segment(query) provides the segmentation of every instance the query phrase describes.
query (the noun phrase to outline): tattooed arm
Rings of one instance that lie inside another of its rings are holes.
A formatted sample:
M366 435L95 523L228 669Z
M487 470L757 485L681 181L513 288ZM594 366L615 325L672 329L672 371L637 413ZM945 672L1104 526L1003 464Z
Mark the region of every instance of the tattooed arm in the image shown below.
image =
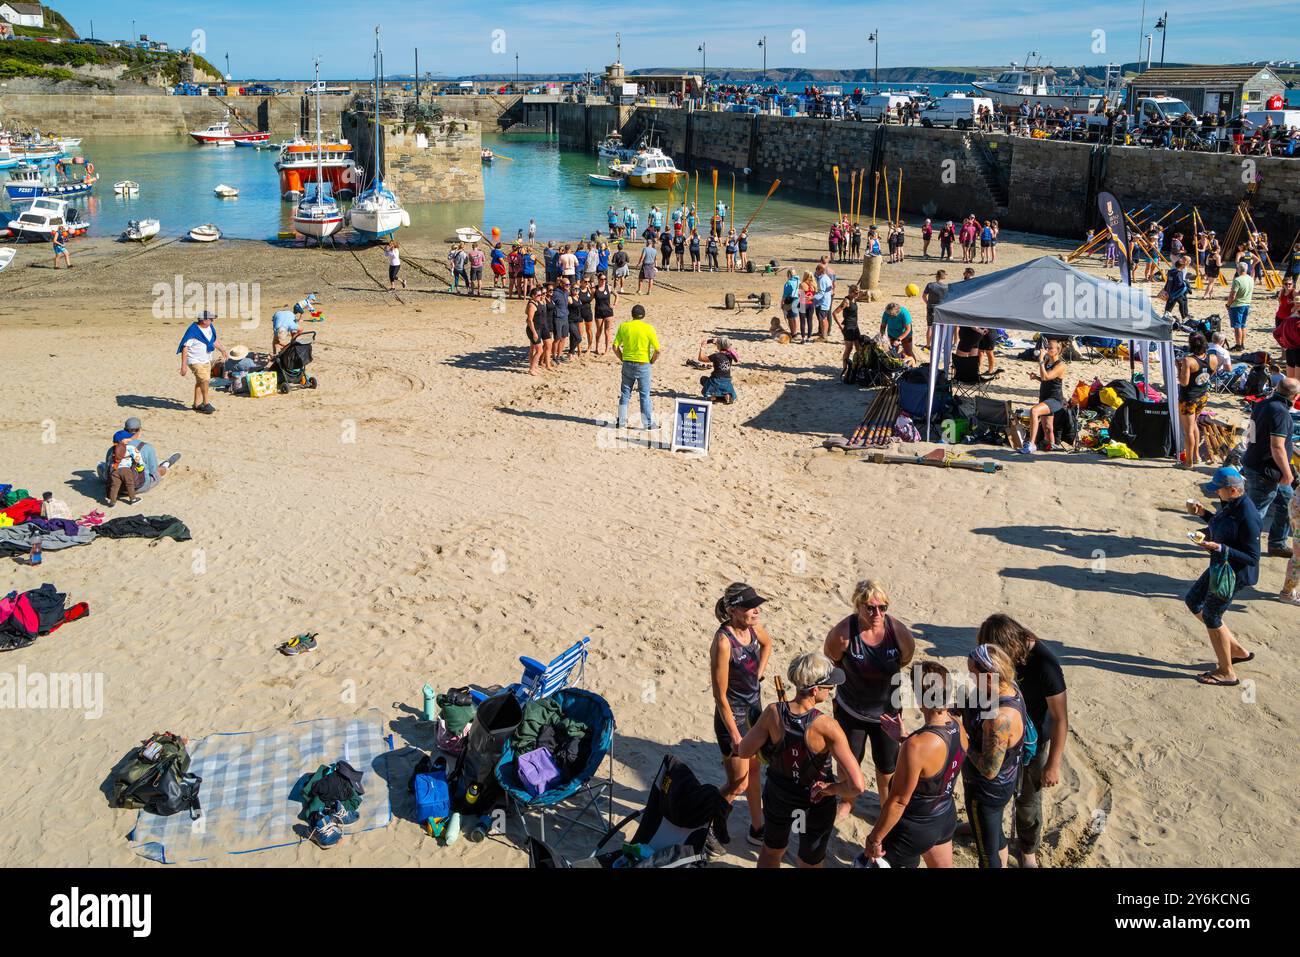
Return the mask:
M982 751L971 751L968 757L983 777L990 780L996 777L1002 766L1007 749L1011 746L1011 708L1000 708L996 716L983 722Z

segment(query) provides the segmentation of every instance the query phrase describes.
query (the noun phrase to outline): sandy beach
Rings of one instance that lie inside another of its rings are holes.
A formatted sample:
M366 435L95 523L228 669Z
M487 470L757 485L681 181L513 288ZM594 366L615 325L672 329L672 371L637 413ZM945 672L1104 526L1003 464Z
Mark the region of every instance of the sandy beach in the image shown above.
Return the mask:
M772 310L723 308L724 293L779 292L782 276L665 274L651 296L621 298L616 319L642 302L665 348L654 372L655 403L666 416L673 396L697 396L699 371L686 366L704 336L729 335L739 353L736 405L716 408L710 455L695 459L611 436L619 369L613 356L577 358L540 377L528 377L522 304L448 296L445 243L403 242L407 290L387 293L382 252L293 248L251 241L140 246L88 239L72 244L73 270L51 270L48 246L25 246L0 278L0 351L8 371L0 403L0 480L66 500L76 516L104 506L92 470L125 417L138 415L160 455L184 454L176 473L123 514L176 515L191 528L192 542L102 541L49 554L38 569L5 559L4 592L52 582L92 614L0 660L1 671L102 673L103 716L31 708L5 713L0 755L12 796L0 826L0 860L8 865L150 867L125 841L136 814L109 808L99 787L115 761L154 730L198 737L381 708L399 746L433 744L410 720L426 680L438 688L515 680L521 653L547 659L584 634L592 638L585 685L608 699L618 722L615 750L616 809L640 807L649 778L669 751L710 781L721 782L707 669L714 603L730 581L745 580L771 598L762 615L775 640L774 674L844 617L855 580L879 577L891 588L891 611L917 632L919 653L960 669L981 620L999 610L1020 619L1058 652L1068 681L1071 731L1062 784L1047 794L1046 866L1283 866L1295 861L1298 708L1281 700L1300 679L1293 648L1298 610L1275 601L1286 561L1263 557L1259 585L1226 621L1255 654L1238 689L1203 688L1192 679L1213 664L1204 629L1186 612L1181 596L1206 564L1177 506L1204 480L1162 462L1110 460L1093 453L1016 456L1008 449L965 445L962 451L1005 463L998 475L867 463L821 445L854 430L865 410L864 392L839 381L841 342L784 346L766 337ZM216 323L224 344L267 350L270 312L316 289L326 303L312 366L321 388L257 400L216 394L211 417L191 412L192 380L178 376L175 349L188 318L155 314L156 285L184 281L259 284L261 322L253 329L224 316ZM501 840L443 848L404 820L323 851L311 845L215 859L202 866L525 866L525 854ZM822 233L755 237L751 258L808 269L825 248ZM907 263L884 266L883 289L923 320L924 304L902 296L906 283L925 284L939 264L919 258L919 229L910 226ZM878 808L873 784L831 843L829 866L849 865ZM996 269L1071 247L1036 237L1004 233ZM996 393L1029 405L1034 366L1004 355ZM1247 344L1267 348L1275 306L1258 292ZM317 631L320 649L297 659L274 653L283 639ZM1071 368L1069 380L1126 376L1127 363ZM723 864L752 867L756 852L736 836ZM1210 407L1230 422L1244 421L1240 401L1216 396ZM1222 290L1213 304L1192 300L1193 315L1224 314ZM972 845L958 840L957 866L973 866ZM743 798L731 816L734 836L743 833ZM864 305L862 327L873 330L879 309ZM843 265L839 279L856 280L860 266Z

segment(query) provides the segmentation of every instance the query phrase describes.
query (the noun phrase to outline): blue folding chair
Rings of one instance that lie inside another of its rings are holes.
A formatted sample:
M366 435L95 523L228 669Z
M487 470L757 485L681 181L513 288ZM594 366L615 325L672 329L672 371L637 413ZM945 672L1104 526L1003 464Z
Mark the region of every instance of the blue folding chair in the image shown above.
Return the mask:
M480 704L488 698L506 691L514 694L522 705L531 700L544 699L565 688L579 683L582 679L588 654L589 636L582 638L546 664L527 656L519 657L524 669L521 680L504 688L486 688L471 686L471 695L476 705Z

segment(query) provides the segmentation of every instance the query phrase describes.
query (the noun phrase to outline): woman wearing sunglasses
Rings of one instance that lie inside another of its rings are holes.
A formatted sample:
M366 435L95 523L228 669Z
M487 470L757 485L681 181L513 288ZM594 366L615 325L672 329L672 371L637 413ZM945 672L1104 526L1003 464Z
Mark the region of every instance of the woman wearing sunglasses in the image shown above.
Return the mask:
M858 766L862 764L868 740L870 742L879 798L883 803L898 759L899 745L882 727L881 720L886 714L896 719L900 713L900 703L896 691L900 671L908 666L915 652L915 639L908 628L888 613L889 597L883 584L871 579L858 582L851 597L854 612L832 628L824 643L824 654L845 673L845 682L834 700L834 717L846 733L851 751ZM853 808L850 801L838 808L837 820L847 817Z
M819 652L799 655L789 666L787 676L796 693L792 701L780 700L767 707L733 753L742 761L762 753L768 765L762 796L764 823L762 849L757 862L760 868L779 868L793 829L799 831L798 866L811 869L822 866L835 823L837 799L851 803L866 787L860 768L853 762L842 727L818 708L844 680L844 673ZM832 773L832 758L847 774L838 782Z

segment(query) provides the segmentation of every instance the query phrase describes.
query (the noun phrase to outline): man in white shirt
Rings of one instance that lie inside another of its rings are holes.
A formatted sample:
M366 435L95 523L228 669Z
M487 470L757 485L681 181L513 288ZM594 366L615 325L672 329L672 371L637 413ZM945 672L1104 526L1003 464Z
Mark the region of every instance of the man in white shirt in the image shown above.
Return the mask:
M227 353L220 341L213 322L214 316L205 310L187 329L176 352L181 357L180 374L183 378L188 371L194 373L195 383L193 410L205 414L212 414L215 410L208 400L213 353L219 353L224 360Z
M576 275L577 263L577 257L569 247L565 246L559 258L559 263L562 276L570 280L571 286Z

